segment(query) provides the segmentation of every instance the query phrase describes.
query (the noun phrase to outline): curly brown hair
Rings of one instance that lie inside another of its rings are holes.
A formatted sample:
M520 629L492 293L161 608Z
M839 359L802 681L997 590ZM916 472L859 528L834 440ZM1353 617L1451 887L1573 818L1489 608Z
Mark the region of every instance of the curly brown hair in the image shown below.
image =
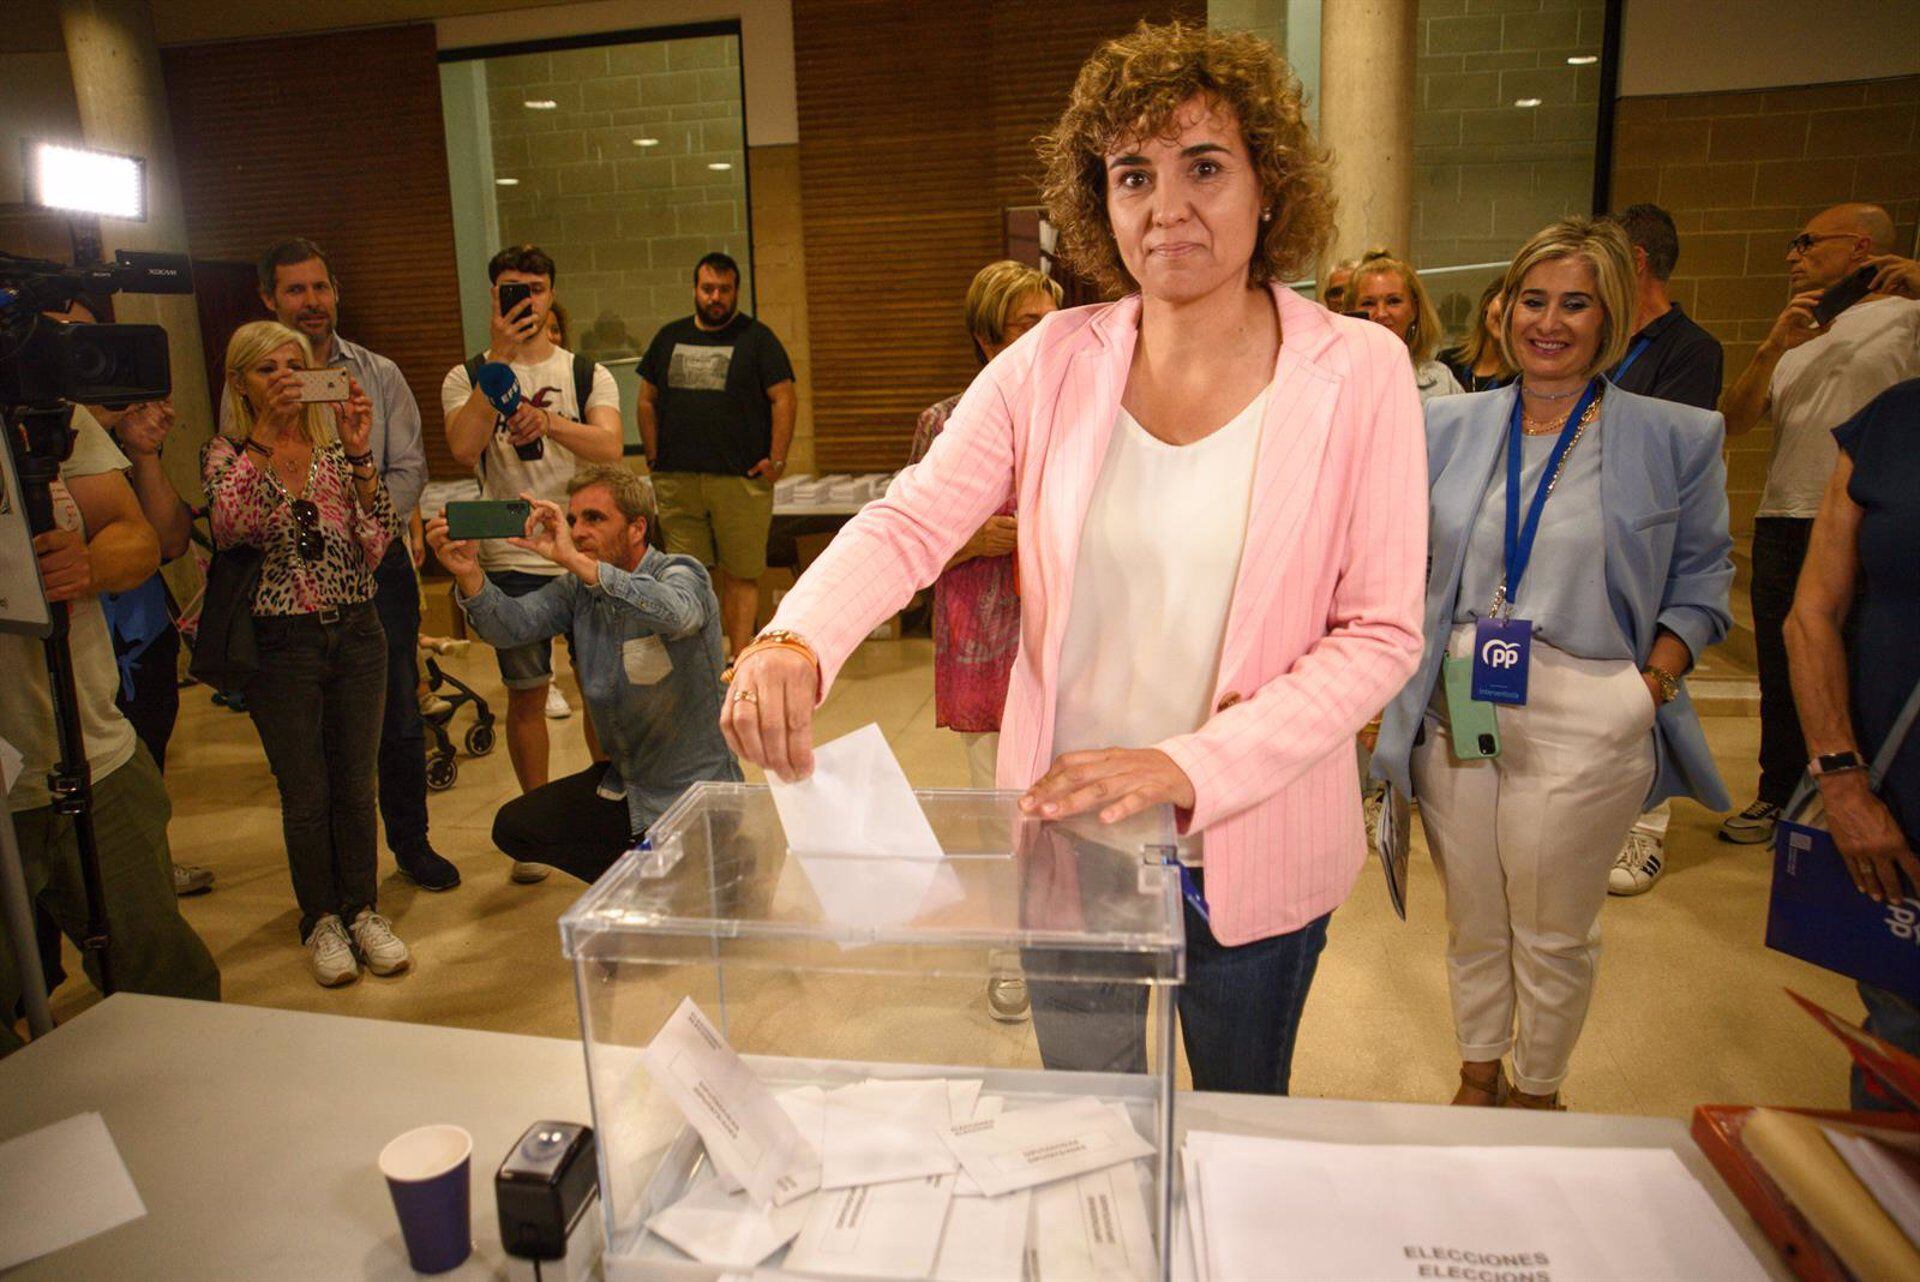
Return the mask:
M1114 295L1137 288L1118 251L1107 211L1106 156L1123 139L1165 137L1174 130L1178 109L1197 95L1234 112L1273 219L1259 224L1249 277L1256 284L1285 279L1313 263L1331 234L1333 210L1326 159L1304 119L1301 84L1269 42L1254 33L1221 31L1175 22L1160 26L1142 22L1128 35L1106 42L1082 67L1060 121L1038 144L1045 171L1043 195L1069 265Z

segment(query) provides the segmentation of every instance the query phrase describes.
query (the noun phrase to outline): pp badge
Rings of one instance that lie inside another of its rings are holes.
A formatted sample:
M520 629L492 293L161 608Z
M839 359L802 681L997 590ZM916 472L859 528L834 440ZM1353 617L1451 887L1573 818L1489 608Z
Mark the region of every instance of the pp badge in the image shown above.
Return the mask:
M1476 626L1472 673L1471 695L1475 700L1512 705L1524 705L1527 700L1531 642L1531 622L1524 619L1482 618Z

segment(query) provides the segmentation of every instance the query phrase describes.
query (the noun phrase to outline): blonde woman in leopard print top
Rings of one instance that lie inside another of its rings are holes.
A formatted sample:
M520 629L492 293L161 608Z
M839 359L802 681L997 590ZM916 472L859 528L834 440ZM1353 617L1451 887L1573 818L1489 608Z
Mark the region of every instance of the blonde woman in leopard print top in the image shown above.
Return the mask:
M245 691L247 704L279 787L285 840L309 965L319 983L332 987L357 979L361 965L383 976L408 968L410 954L376 910L375 778L386 678L385 638L374 604L374 571L400 526L370 454L371 402L356 382L344 404L304 403L298 372L314 365L305 337L275 321L243 325L228 344L226 397L232 408L230 433L210 440L202 459L216 543L221 549L250 544L265 555L252 607L260 662Z

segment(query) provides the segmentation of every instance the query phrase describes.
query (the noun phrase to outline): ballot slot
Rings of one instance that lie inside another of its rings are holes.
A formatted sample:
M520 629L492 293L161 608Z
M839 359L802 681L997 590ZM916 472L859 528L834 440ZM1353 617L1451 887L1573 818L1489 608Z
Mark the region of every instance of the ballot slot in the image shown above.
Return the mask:
M695 1124L735 1128L746 1154L765 1153L747 1118L768 1119L763 1107L698 1101L710 1084L685 1075L670 1088L647 1054L684 1001L774 1099L806 1088L826 1094L871 1082L947 1081L954 1095L1010 1116L1079 1099L1117 1107L1134 1137L1109 1184L1136 1183L1153 1258L1136 1270L1132 1254L1098 1246L1142 1282L1167 1276L1174 997L1185 965L1177 880L1145 876L1172 847L1172 814L1157 811L1116 827L1040 823L1018 813L1017 794L923 789L912 795L937 844L917 870L872 849L793 851L769 790L759 785L698 785L653 827L651 846L675 852L670 862L632 851L562 917L563 945L575 971L602 1179L608 1280L711 1278L717 1266L689 1252L772 1251L728 1266L778 1276L798 1249L793 1276L872 1276L935 1251L916 1276L976 1277L1028 1248L980 1236L1017 1218L1006 1203L964 1208L955 1221L974 1242L944 1250L941 1236L888 1235L884 1221L899 1210L980 1198L959 1162L885 1165L875 1151L841 1150L841 1181L919 1169L941 1188L877 1196L897 1180L806 1191L750 1222L736 1213L747 1205ZM1033 1023L1003 1024L986 1017L986 981L1010 967L1025 978L1050 1045L1088 1033L1091 1054L1131 1027L1144 1042L1142 1072L1092 1072L1045 1066ZM871 1190L840 1202L836 1233L788 1229L822 1197L842 1197L848 1187ZM865 907L834 879L876 886L914 903ZM1124 1009L1085 1017L1090 992ZM928 1097L909 1090L871 1092L875 1099ZM1094 1223L1111 1223L1109 1192ZM1068 1239L1053 1226L1050 1251Z

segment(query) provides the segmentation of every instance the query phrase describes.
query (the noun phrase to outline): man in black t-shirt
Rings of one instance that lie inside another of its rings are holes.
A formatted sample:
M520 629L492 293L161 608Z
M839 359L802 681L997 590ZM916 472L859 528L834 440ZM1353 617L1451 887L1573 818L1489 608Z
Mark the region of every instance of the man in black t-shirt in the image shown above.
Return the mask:
M758 579L765 569L774 484L786 467L798 399L790 359L772 330L737 311L740 274L734 259L717 251L702 258L694 271L696 313L665 326L654 336L639 365L638 428L653 476L666 552L693 556L715 569L723 627L732 652L738 654L751 639L758 605Z
M1724 358L1721 343L1685 314L1680 304L1672 299L1667 285L1679 257L1678 233L1670 213L1653 204L1636 204L1613 216L1631 242L1636 283L1634 334L1623 359L1607 375L1621 390L1714 411L1722 389ZM1637 895L1650 889L1665 868L1664 840L1670 816L1670 802L1663 802L1642 816L1626 839L1610 874L1609 893L1619 896Z

